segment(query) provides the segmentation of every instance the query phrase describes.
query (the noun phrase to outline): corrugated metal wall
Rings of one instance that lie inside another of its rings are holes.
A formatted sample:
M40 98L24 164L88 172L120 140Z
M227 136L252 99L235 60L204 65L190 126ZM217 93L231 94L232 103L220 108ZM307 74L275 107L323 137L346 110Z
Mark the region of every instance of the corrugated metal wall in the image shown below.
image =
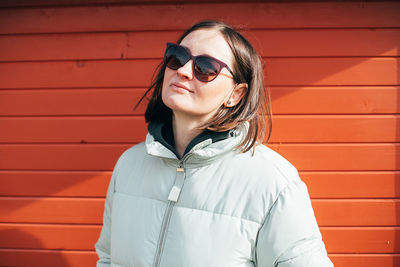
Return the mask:
M400 266L400 73L400 2L291 2L243 3L236 1L222 3L170 2L93 0L77 1L19 1L5 0L0 6L0 266L93 266L97 258L93 248L101 227L104 196L113 165L121 152L132 145L143 140L146 133L142 107L132 112L133 107L149 84L155 67L161 58L166 41L175 41L181 31L200 19L221 19L243 29L265 60L266 81L272 91L274 127L270 146L292 162L308 185L319 225L331 258L338 267Z

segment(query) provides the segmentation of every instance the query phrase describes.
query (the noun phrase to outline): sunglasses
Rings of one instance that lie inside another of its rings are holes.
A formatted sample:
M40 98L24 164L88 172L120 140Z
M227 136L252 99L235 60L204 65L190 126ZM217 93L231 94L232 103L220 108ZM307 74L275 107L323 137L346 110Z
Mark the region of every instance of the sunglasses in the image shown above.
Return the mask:
M167 43L167 47L164 56L164 62L167 67L173 70L177 70L186 64L189 60L193 59L193 73L196 78L200 81L205 82L211 82L219 75L221 71L224 67L234 76L232 70L223 62L217 59L210 56L204 55L194 56L190 53L188 49L180 45L171 43Z

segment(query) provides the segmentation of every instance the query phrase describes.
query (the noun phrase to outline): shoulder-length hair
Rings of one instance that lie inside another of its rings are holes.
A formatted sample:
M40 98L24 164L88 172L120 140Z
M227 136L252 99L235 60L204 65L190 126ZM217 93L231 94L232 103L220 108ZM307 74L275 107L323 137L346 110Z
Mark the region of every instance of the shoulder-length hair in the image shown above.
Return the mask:
M178 44L189 34L194 31L202 29L212 29L218 31L224 38L228 44L234 57L232 69L234 74L234 80L236 84L245 83L248 85L247 92L237 105L230 107L222 105L213 117L202 125L200 129L220 132L232 129L244 122L248 122L249 126L247 134L237 148L243 153L255 147L258 142L268 141L270 137L272 128L270 101L270 95L264 84L264 79L261 59L248 40L230 26L220 21L202 21L195 24L184 32L177 42ZM171 120L172 116L172 110L163 103L161 95L163 79L166 67L163 61L156 70L156 74L153 82L139 101L138 105L152 90L152 94L145 112L145 119L148 123L157 121L160 122Z

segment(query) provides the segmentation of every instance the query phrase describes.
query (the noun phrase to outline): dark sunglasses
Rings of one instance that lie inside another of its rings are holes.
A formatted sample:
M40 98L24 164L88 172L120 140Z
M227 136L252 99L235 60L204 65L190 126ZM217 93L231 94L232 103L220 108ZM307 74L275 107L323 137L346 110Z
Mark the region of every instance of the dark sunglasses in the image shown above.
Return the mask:
M219 74L224 67L234 76L232 70L223 62L210 56L204 55L195 56L191 55L189 51L184 47L177 44L167 43L167 47L164 56L164 62L167 67L173 70L177 70L186 64L189 60L193 59L193 73L196 78L200 81L205 82L210 82L214 80Z

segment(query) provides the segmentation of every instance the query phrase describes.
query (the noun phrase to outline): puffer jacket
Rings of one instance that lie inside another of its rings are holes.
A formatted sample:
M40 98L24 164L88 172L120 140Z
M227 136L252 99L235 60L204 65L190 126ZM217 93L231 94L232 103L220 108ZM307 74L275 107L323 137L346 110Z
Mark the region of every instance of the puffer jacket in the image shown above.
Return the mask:
M322 267L333 266L327 255L315 218L305 184L301 181L295 168L280 155L263 145L257 145L254 152L239 153L235 148L241 141L246 131L243 125L232 131L228 138L213 143L211 139L206 139L195 146L179 160L173 152L148 134L145 142L134 146L123 153L116 165L110 183L105 204L103 227L98 241L95 245L99 258L96 266L131 267L292 267Z

